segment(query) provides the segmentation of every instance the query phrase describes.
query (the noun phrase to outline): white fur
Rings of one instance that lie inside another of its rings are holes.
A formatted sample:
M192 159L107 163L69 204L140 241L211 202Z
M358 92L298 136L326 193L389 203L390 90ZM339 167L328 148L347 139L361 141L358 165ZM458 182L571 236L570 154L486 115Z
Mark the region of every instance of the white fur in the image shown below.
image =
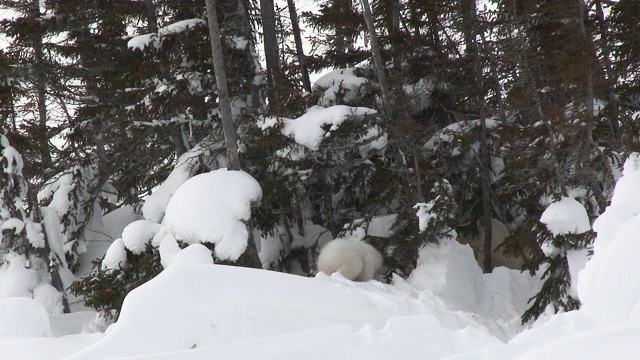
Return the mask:
M323 247L318 258L317 265L318 270L328 275L338 272L348 279L354 281L367 281L372 280L377 271L381 270L383 263L383 257L374 247L366 243L349 240L338 239L330 242Z

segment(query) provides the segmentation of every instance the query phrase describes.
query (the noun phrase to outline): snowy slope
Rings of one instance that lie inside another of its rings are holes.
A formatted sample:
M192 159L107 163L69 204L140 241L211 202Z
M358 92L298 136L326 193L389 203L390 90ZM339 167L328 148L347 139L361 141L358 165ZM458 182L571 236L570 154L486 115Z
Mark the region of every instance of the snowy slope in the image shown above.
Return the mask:
M408 280L397 279L390 285L377 282L353 283L338 275L307 278L261 270L212 265L196 247L172 254L181 261L171 261L166 270L153 280L134 291L126 298L120 320L104 333L81 333L80 328L91 329L87 314L61 315L49 318L40 302L23 298L4 299L0 305L0 359L98 359L103 358L172 359L466 359L636 359L640 353L640 265L637 258L640 253L640 189L640 157L634 156L627 161L610 205L593 226L598 235L594 245L594 253L578 276L577 292L584 306L578 311L543 317L525 329L517 324L527 299L538 289L539 280L513 270L498 269L492 274L481 274L468 246L449 241L426 247L421 253L419 265ZM581 216L569 216L560 229L582 230ZM573 206L555 205L562 208L555 219Z

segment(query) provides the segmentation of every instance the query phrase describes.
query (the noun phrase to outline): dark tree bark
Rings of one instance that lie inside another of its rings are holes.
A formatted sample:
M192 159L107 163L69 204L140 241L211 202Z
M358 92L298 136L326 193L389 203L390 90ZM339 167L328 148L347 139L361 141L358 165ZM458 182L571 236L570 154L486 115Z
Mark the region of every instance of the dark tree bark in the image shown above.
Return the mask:
M217 86L219 103L223 132L227 150L228 170L240 170L240 164L238 150L236 130L233 121L230 101L221 42L220 32L214 0L206 0L208 24L209 22L209 30L212 52L213 62Z
M491 161L490 156L490 152L487 140L488 133L486 122L487 111L485 101L486 92L482 85L483 81L483 70L478 48L477 37L479 31L477 19L475 0L462 0L461 4L464 38L466 49L466 56L471 58L474 69L474 88L471 93L475 93L475 107L477 107L480 116L479 125L480 130L479 139L479 152L478 156L479 172L482 196L482 220L484 235L484 240L483 249L484 259L483 266L486 273L492 272L493 268L492 255L493 251L492 240L492 223L491 225L492 212L490 167Z
M302 81L304 90L311 93L311 85L308 70L306 64L304 52L301 35L301 31L299 26L299 22L294 0L287 0L288 7L290 15L291 24L295 42L297 55L301 72Z
M369 0L361 0L365 20L369 32L371 48L376 72L376 76L380 86L383 103L383 108L386 116L391 118L392 114L391 98L384 70L384 64L382 60L380 48L378 41Z
M37 29L33 39L35 74L36 77L35 81L38 115L38 138L43 171L53 167L53 161L49 147L49 143L47 121L46 98L46 78L44 73L45 69L44 55L43 34L41 30ZM32 9L34 18L39 19L41 15L40 10L40 0L33 0L32 5Z
M267 84L268 96L272 106L276 100L280 93L278 84L280 84L278 80L280 69L279 52L278 41L276 33L276 26L274 6L273 0L260 0L261 14L263 29L263 43L265 55L267 74Z
M227 149L228 165L228 170L241 170L237 141L237 134L233 121L223 55L220 32L214 0L206 0L207 14L214 67L218 91L218 95L224 136ZM237 261L239 265L257 268L262 268L262 264L259 258L256 246L255 240L252 235L251 225L249 223L249 237L247 240L247 248Z

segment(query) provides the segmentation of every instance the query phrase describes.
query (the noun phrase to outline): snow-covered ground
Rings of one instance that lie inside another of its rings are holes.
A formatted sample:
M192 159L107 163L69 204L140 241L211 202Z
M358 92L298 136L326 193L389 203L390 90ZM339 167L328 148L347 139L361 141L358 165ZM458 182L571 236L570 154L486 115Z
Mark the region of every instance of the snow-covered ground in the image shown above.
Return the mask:
M308 278L261 270L215 265L202 257L197 243L180 252L181 261L172 261L158 277L130 293L125 301L119 321L102 332L89 332L95 327L94 314L87 312L50 316L39 302L26 298L0 299L0 357L4 359L99 359L103 358L160 359L535 359L636 359L640 351L640 265L637 258L640 253L640 156L628 159L610 205L593 226L598 233L593 256L579 274L577 292L584 306L578 311L546 316L524 328L519 323L519 317L541 281L514 270L499 267L491 274L482 274L469 247L450 240L423 248L416 271L406 280L396 278L391 285L375 281L355 284L338 274ZM568 205L557 205L547 217L555 218L575 205L567 201Z
M598 234L592 255L578 276L577 293L584 306L578 311L544 316L535 323L524 327L518 322L528 300L540 286L540 280L514 270L498 267L492 274L482 274L469 247L450 239L423 249L416 269L407 280L396 278L391 285L373 281L362 283L351 282L338 274L308 278L268 271L215 265L202 253L202 245L194 244L172 255L173 259L159 276L129 294L125 301L119 321L102 332L94 332L99 326L92 311L49 316L41 303L25 297L0 299L0 346L2 359L99 359L103 358L170 359L530 359L636 359L640 351L640 265L637 258L640 251L640 157L634 156L627 161L610 205L593 225ZM542 217L552 231L582 231L584 226L583 210L564 198Z

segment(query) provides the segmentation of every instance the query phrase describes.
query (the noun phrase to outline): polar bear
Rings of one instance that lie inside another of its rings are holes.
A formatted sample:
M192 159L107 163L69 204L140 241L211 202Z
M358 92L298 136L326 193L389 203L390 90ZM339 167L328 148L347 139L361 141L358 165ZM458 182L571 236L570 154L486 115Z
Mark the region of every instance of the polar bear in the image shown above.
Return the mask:
M348 279L354 281L360 281L365 282L373 279L375 274L382 269L383 261L382 255L372 246L366 243L357 241L337 239L330 242L323 247L318 258L317 265L318 271L322 272L328 275L338 272Z

